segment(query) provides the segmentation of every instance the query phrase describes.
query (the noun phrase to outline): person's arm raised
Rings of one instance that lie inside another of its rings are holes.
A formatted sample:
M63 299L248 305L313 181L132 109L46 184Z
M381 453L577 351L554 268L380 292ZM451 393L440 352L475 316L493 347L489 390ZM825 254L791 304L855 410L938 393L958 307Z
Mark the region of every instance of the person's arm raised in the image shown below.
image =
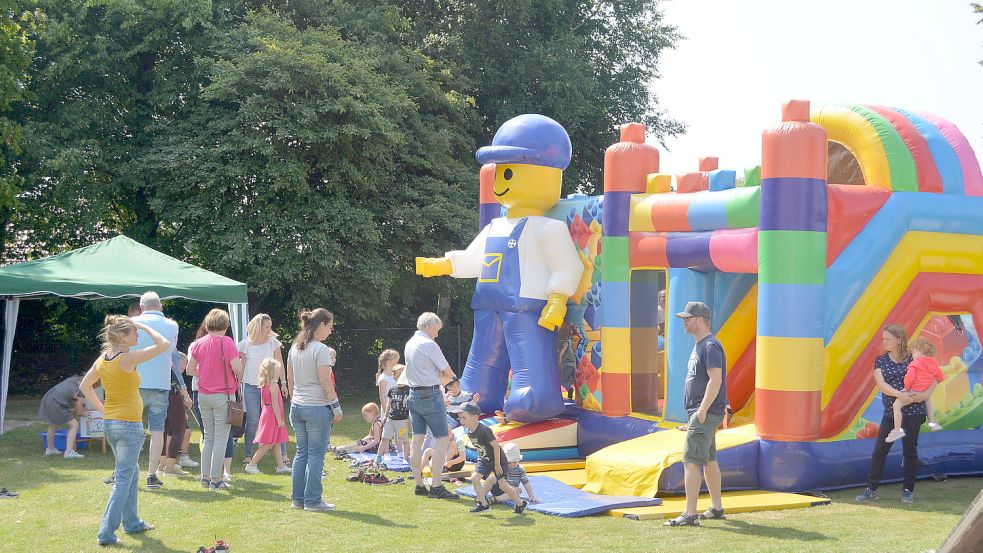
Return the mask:
M122 355L120 361L120 369L126 372L133 372L137 365L165 352L173 345L155 330L140 322L133 322L137 329L145 331L153 341L153 345L134 351L127 352Z

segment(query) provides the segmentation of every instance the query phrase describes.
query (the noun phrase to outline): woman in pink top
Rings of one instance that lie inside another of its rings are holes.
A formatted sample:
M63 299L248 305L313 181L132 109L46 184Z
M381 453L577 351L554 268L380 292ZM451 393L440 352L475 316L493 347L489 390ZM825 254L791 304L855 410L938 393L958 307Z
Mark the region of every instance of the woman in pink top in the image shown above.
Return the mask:
M201 486L216 490L230 488L229 484L223 480L223 459L231 428L227 415L227 403L235 399L235 391L242 374L242 365L235 342L226 335L229 325L229 316L223 309L213 309L205 316L204 325L208 334L192 343L189 350L190 358L186 373L198 376L198 403L202 416L204 440L201 457Z

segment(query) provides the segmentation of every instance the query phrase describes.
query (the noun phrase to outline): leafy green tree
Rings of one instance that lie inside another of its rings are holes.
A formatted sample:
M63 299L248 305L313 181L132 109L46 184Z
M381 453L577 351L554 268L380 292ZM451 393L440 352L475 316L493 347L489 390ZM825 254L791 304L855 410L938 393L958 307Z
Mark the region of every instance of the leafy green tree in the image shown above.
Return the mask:
M673 47L680 37L675 28L664 23L656 0L600 1L565 0L403 0L399 3L411 21L426 53L469 82L466 91L475 97L484 125L476 139L479 144L488 143L501 123L521 113L540 113L557 119L570 133L574 154L572 164L565 173L564 192L578 190L592 194L601 192L604 149L617 140L617 126L628 121L642 121L659 140L682 132L684 127L661 112L652 88L662 51Z

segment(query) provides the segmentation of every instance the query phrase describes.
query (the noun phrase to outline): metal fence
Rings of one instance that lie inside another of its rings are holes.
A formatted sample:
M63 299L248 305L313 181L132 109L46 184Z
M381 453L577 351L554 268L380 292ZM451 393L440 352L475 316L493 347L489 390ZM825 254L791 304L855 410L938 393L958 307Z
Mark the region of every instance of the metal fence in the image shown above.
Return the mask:
M336 350L338 356L335 367L336 380L339 390L362 390L374 387L379 354L385 349L396 349L402 355L405 343L415 332L416 328L388 328L384 329L337 329L326 342ZM466 361L473 333L473 326L452 326L443 328L436 340L456 373L460 374Z
M43 393L68 376L87 371L99 353L98 344L93 340L85 343L62 339L43 334L16 335L12 354L10 392L17 395ZM338 329L326 341L338 354L335 370L337 384L340 390L364 390L374 387L379 354L386 348L396 349L402 355L405 343L415 332L415 328L383 328L379 329ZM437 340L456 374L460 374L466 361L473 332L472 326L452 326L443 328ZM284 358L289 345L289 340L285 345Z

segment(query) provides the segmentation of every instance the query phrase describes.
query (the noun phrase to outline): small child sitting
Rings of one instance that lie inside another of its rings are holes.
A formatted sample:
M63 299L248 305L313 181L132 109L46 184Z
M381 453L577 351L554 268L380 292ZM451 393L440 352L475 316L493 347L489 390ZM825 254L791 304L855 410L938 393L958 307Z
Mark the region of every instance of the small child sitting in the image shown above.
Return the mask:
M466 462L466 455L465 450L454 437L451 432L445 457L445 461L443 465L445 475L451 473L455 473L462 470ZM421 466L427 467L430 463L434 452L434 448L428 448L423 453Z
M884 440L890 443L902 438L906 435L902 425L902 407L918 402L912 401L913 396L928 389L933 379L940 382L944 381L944 376L935 358L936 349L932 343L922 338L917 338L911 342L910 346L913 359L909 365L904 379L905 395L896 398L893 405L894 415L894 427ZM935 421L933 408L930 401L926 399L925 404L930 430L935 431L940 430L941 426Z
M538 503L531 483L520 463L522 459L521 451L518 445L512 442L509 442L502 445L502 449L507 459L508 465L505 471L505 478L509 485L518 490L520 489L520 484L524 486L530 503ZM509 498L496 483L491 488L492 499L497 502L501 502Z
M480 401L480 394L466 391L462 391L460 380L457 376L452 376L451 379L445 387L446 391L445 396L445 402L447 414L448 426L452 429L460 426L459 415L461 411L461 406L467 402L474 402L476 403Z
M361 411L364 421L370 425L368 434L363 438L354 443L339 447L334 450L340 454L363 452L375 449L379 444L381 440L382 428L382 421L380 415L380 410L378 405L370 402L364 405Z
M515 514L522 514L528 506L528 502L521 499L517 490L506 481L502 462L504 456L492 430L479 422L480 409L476 403L468 402L462 405L460 416L461 423L468 431L468 436L473 446L477 449L479 457L471 478L476 494L477 504L468 512L479 513L490 509L487 495L491 487L497 483L501 489L516 505L514 510Z

